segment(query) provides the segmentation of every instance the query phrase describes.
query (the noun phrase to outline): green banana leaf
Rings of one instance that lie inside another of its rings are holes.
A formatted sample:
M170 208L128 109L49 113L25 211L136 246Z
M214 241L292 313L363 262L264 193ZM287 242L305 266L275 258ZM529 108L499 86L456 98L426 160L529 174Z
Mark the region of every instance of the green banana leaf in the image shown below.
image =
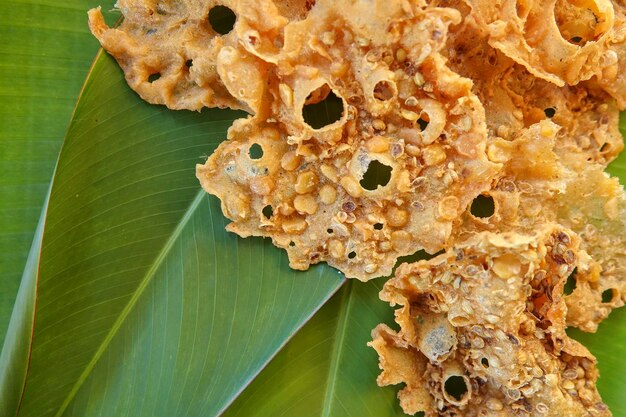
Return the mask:
M364 284L351 279L327 305L310 321L263 371L225 413L224 417L270 416L276 417L339 416L379 417L403 415L396 397L397 387L378 388L376 378L379 372L377 353L366 346L372 329L381 322L393 324L393 311L388 304L378 300L378 293L382 288L383 280L374 280Z
M35 295L35 316L26 371L23 361L1 362L12 369L13 380L2 379L1 403L6 415L40 416L83 415L92 408L105 415L155 415L185 415L191 410L198 415L215 415L228 404L298 328L317 310L344 281L340 274L323 264L300 274L289 269L285 254L261 239L241 240L223 230L226 224L218 203L200 190L194 175L195 163L202 162L224 137L226 129L242 113L230 111L174 112L142 102L127 86L116 63L107 54L100 54L84 87L57 164L46 211L40 251L27 266L34 276L23 281L24 286L36 284L36 290L25 289L18 303L32 303ZM22 348L29 328L13 326L12 320L5 346L15 339ZM17 397L15 387L22 387Z
M343 282L341 275L322 264L305 273L289 271L285 255L261 239L240 239L226 233L218 202L199 191L192 169L224 138L226 126L240 113L214 110L199 113L173 112L143 103L128 88L114 62L101 53L90 74L71 122L46 202L47 179L31 166L29 175L11 171L0 185L13 181L28 188L33 201L8 207L29 222L15 225L25 237L35 235L0 361L0 416L119 416L212 416L224 411L227 416L257 415L312 416L400 416L393 386L381 389L374 384L378 371L376 353L365 345L371 329L380 321L391 323L393 310L376 298L383 281L347 283L319 312L310 318ZM625 392L626 314L623 310L613 313L594 336L578 334L598 357L601 372L600 391L616 416L626 415L620 396ZM2 247L14 252L0 266L15 272L24 266L28 245L12 245L9 233L0 235ZM48 103L23 109L25 132L37 132L38 121L45 121ZM3 170L19 161L22 146L33 146L25 134L11 152L1 153ZM623 155L609 170L626 180L626 159ZM33 10L41 20L51 10L63 10L48 3ZM24 18L33 37L44 36L39 24ZM54 164L52 147L45 155L49 175ZM69 10L79 12L89 2L75 0ZM84 20L66 30L84 33ZM35 230L39 202L44 203L39 227ZM26 92L12 93L8 83L1 89L22 99ZM3 144L8 137L5 117L1 126ZM2 200L18 191L2 187ZM40 91L23 80L25 91ZM8 2L9 7L32 4ZM66 98L72 91L59 87ZM67 52L77 47L67 41ZM10 233L11 221L2 224Z
M86 23L85 9L101 4L106 11L113 5L114 0L21 0L1 0L0 14L3 18L0 28L0 264L0 347L2 345L22 273L54 167L79 91L99 44L89 33Z

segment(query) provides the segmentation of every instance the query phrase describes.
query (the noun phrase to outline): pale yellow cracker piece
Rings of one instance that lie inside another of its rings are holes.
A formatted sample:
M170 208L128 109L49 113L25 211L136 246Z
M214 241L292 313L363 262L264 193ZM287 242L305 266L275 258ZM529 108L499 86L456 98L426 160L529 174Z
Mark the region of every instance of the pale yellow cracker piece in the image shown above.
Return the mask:
M583 262L572 277L574 288L573 292L566 297L568 308L567 323L583 330L595 332L599 323L608 316L612 309L624 306L626 299L626 199L623 188L616 178L611 178L601 170L589 167L578 176L570 180L564 193L557 197L559 221L579 234L583 242L583 246L590 256L589 262Z
M489 135L488 156L493 161L507 164L493 190L485 194L495 200L494 214L488 218L479 218L469 215L471 222L468 232L478 225L478 230L530 230L546 221L556 221L579 232L591 258L577 269L576 290L567 298L569 307L568 320L570 324L588 331L595 331L599 322L607 316L612 309L624 305L626 279L624 205L624 192L619 183L602 172L603 168L623 150L623 140L618 128L619 109L615 99L604 93L596 81L561 87L535 77L524 68L487 43L487 36L462 2L452 2L465 17L463 23L453 28L448 38L449 47L446 51L452 68L474 81L474 89L484 106ZM621 17L624 7L616 4L616 11L621 7Z
M617 101L621 110L626 109L626 5L622 0L611 1L614 9L615 19L614 28L610 45L611 49L616 55L611 54L608 59L612 61L617 61L617 65L610 66L609 72L598 80L603 89L614 97Z

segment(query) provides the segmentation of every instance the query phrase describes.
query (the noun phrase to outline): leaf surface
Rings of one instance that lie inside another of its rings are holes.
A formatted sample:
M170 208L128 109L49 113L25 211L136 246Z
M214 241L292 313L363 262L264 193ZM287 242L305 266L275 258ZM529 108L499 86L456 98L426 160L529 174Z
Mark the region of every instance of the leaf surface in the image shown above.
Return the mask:
M378 388L376 378L379 372L377 353L365 344L371 340L370 332L379 323L384 322L393 325L393 309L377 298L385 279L378 279L365 283L350 280L287 345L273 360L225 413L224 417L264 416L283 417L297 416L302 417L378 417L403 415L396 397L397 387Z
M203 161L225 136L226 128L242 113L230 111L176 112L142 102L127 86L116 63L107 54L100 54L84 89L60 155L51 190L38 265L30 265L36 276L35 322L27 374L18 416L104 415L215 415L233 399L285 342L343 283L343 276L323 264L303 273L290 270L284 253L261 239L242 240L224 231L226 223L217 201L203 194L194 175L195 164ZM8 387L22 387L20 363L2 363L16 379L3 378L3 403L15 407L19 400ZM20 342L19 333L6 336Z
M80 89L99 44L89 33L86 22L86 10L99 4L107 11L115 0L1 0L0 15L4 17L0 26L0 348L3 341L24 267L56 160Z

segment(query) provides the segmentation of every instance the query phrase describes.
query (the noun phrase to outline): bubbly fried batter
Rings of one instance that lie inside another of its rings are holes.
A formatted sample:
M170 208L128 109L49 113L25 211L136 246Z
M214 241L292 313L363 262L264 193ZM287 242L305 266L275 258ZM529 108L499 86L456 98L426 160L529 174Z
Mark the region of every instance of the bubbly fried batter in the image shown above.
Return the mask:
M515 231L527 233L548 222L556 222L576 232L582 240L581 245L590 256L589 260L578 266L575 280L576 286L574 293L566 298L569 307L568 324L578 327L586 331L595 331L600 321L608 316L612 308L621 307L626 299L626 246L623 239L626 234L626 200L623 188L615 178L610 178L603 170L603 166L589 163L578 154L565 154L561 159L554 150L560 128L550 121L545 120L519 132L514 140L497 139L489 145L488 154L503 163L504 167L492 190L484 194L493 200L494 210L490 217L478 217L468 211L463 215L464 225L457 229L461 239L481 231ZM524 154L527 158L517 158L518 154Z
M507 0L501 1L465 0L471 8L476 20L489 35L489 43L494 47L525 67L535 76L561 86L567 84L574 85L582 81L595 77L603 83L611 84L616 88L620 87L615 83L617 75L625 69L620 68L617 49L622 47L624 32L623 19L615 19L615 10L611 0L585 0L577 1L563 0L529 1ZM624 97L626 91L616 89L617 96Z
M432 253L439 251L447 242L453 223L477 195L487 190L499 166L488 161L485 152L486 133L482 105L471 92L471 82L448 69L438 51L444 45L447 24L458 22L459 15L450 9L433 9L428 14L418 9L412 12L379 1L377 16L394 29L377 38L364 38L368 33L377 33L376 22L350 21L363 13L345 5L337 6L332 2L318 2L305 19L285 28L285 52L273 58L278 64L267 81L269 114L236 123L229 133L229 137L198 171L198 177L207 192L217 195L222 201L225 215L234 221L227 227L242 236L258 235L271 237L276 245L287 249L292 268L305 269L312 263L326 261L349 276L364 280L390 274L397 258L424 249ZM342 115L336 122L319 128L312 127L302 117L307 101L320 101L333 92L341 101ZM368 171L377 165L389 169L388 178L367 185ZM248 151L254 146L261 146L264 156L254 160Z
M549 223L533 234L481 232L456 245L445 253L428 261L402 265L381 291L381 299L402 307L395 311L399 333L381 324L373 332L371 345L379 353L382 372L377 381L381 385L406 383L399 396L403 410L410 415L423 410L427 417L442 416L610 416L594 387L598 376L594 357L581 345L565 334L566 305L563 296L563 286L579 259L586 256L574 232Z
M448 59L451 69L475 82L473 90L485 108L486 121L490 138L511 139L519 130L546 119L550 119L561 127L561 132L557 139L556 147L564 153L579 153L590 161L607 165L623 150L623 141L618 127L619 112L618 103L592 81L572 86L567 85L560 87L552 83L536 77L525 68L488 43L488 34L479 25L462 0L445 3L458 9L466 17L461 24L453 27L448 37L447 47L442 51ZM626 88L622 93L622 100L626 100Z
M535 77L524 68L488 44L486 35L475 22L466 5L460 1L445 3L456 8L467 17L462 24L453 28L448 38L446 53L450 60L451 68L474 81L474 90L484 105L489 134L488 156L492 161L506 164L492 190L486 194L495 200L495 214L488 218L479 218L466 214L473 224L459 228L461 233L477 230L529 230L548 221L556 221L579 233L593 260L584 267L577 270L577 289L568 299L569 308L568 323L587 331L595 331L597 325L613 308L623 306L625 299L626 269L624 236L626 232L623 189L616 179L608 178L603 169L623 148L623 141L618 128L618 105L594 83L560 87ZM486 73L492 73L492 78L482 77Z
M227 107L256 112L261 101L264 85L260 82L265 76L266 64L255 56L240 52L235 61L232 50L243 51L242 43L263 39L262 45L267 45L267 39L277 39L289 20L280 14L272 0L187 0L179 1L119 0L116 5L125 17L118 28L110 28L105 24L100 8L89 11L89 22L91 30L106 50L114 56L124 71L128 84L145 100L154 104L163 104L172 109L199 110L204 107ZM217 29L227 33L220 33L210 24L209 15L215 7L227 7L235 13L236 21L233 28ZM245 86L233 85L228 75L233 66L237 65L237 72L247 77L251 81ZM302 5L293 10L301 14Z
M612 2L615 18L614 29L612 34L611 49L615 52L615 56L611 54L610 60L617 58L617 69L615 74L608 77L601 77L598 81L602 88L616 99L619 105L622 110L626 109L626 16L626 3L622 0L614 0Z

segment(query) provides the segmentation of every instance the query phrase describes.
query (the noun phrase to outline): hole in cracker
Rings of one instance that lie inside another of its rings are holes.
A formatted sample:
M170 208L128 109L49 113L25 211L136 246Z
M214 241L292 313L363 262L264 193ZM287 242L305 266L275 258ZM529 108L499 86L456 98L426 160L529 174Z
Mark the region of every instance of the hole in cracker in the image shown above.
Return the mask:
M483 357L481 360L481 364L486 368L489 368L489 362L487 358Z
M412 263L417 262L421 260L429 260L434 258L440 255L445 253L444 248L434 254L430 254L424 250L420 250L410 255L403 256L398 258L394 267L393 272L400 265L404 263Z
M545 117L552 118L556 113L556 109L552 107L549 107L544 109L544 114L547 116Z
M614 290L612 289L608 289L604 291L603 291L601 296L602 298L602 302L605 303L611 303L614 297Z
M187 69L191 68L193 65L193 61L192 59L188 59L187 61L186 59L185 65Z
M356 256L356 252L352 251L348 254L348 258L350 259L354 259Z
M150 75L149 76L147 81L150 83L152 83L156 81L161 78L161 74L159 73L154 73Z
M263 157L264 152L262 146L256 143L255 143L249 147L249 157L254 160L257 160Z
M579 44L583 40L582 37L578 36L573 36L569 41L572 43Z
M420 117L417 121L419 127L421 131L423 131L428 127L429 123L430 122L423 117Z
M376 99L380 101L387 101L394 97L394 89L391 83L387 81L380 81L375 85L373 94Z
M599 152L605 152L609 150L611 146L609 143L605 142L606 143L603 143L599 149Z
M221 5L217 5L209 11L208 19L210 24L214 31L222 35L226 35L233 30L236 20L236 16L234 12L229 8Z
M467 394L468 390L465 380L462 376L456 375L452 375L446 379L444 386L446 393L457 401L461 401L466 394Z
M273 213L273 209L271 205L266 205L262 210L263 215L268 219L272 217Z
M383 224L381 223L375 223L373 226L374 229L377 230L382 230L383 228Z
M470 211L473 216L480 218L488 218L492 216L495 211L495 205L493 197L486 195L479 195L474 199L470 208Z
M576 280L577 268L575 268L572 272L568 277L566 282L564 286L563 293L565 295L570 295L575 290L576 286Z
M370 191L375 190L379 187L384 187L389 183L391 176L392 171L392 167L386 165L374 159L369 163L368 167L361 180L360 185L365 189Z
M331 124L336 122L342 118L344 109L343 99L339 97L325 83L325 85L313 91L308 97L303 108L302 114L305 122L313 129L320 129Z
M327 228L327 233L330 234L332 234L334 232L333 229L329 228L328 230Z

